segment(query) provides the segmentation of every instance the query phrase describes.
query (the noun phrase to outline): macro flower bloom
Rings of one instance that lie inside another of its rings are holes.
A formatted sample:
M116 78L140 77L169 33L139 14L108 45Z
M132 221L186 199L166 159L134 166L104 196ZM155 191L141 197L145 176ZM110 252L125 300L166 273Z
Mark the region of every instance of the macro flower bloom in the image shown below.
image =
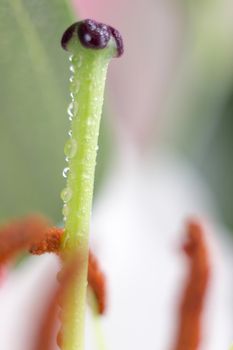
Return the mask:
M119 23L126 41L126 54L121 63L112 68L108 93L111 103L106 112L112 115L112 138L117 150L94 203L91 233L91 247L97 256L107 279L107 313L101 318L103 339L99 337L100 331L88 310L86 343L87 349L94 350L97 345L111 349L180 349L179 336L184 328L179 328L179 317L182 321L182 298L189 274L188 261L179 249L184 238L185 222L191 217L197 218L205 228L211 270L203 308L200 345L195 344L193 349L209 350L227 349L232 340L230 302L231 282L230 269L232 250L232 243L220 224L216 202L208 188L199 175L194 165L183 158L183 154L170 141L171 134L176 139L183 125L179 118L169 119L171 112L166 110L175 76L183 45L183 30L186 20L180 3L171 1L138 3L115 2L110 6L104 0L95 4L74 1L82 17L92 17L114 24ZM4 349L31 349L35 341L38 323L49 299L49 293L54 286L59 265L57 256L33 257L20 269L10 273L0 291L0 338ZM26 327L19 327L23 313L27 319ZM201 122L199 127L193 128L196 138L201 127ZM181 146L188 149L189 143L186 139ZM39 251L47 250L45 241ZM146 20L141 19L142 12ZM200 324L197 316L195 322Z

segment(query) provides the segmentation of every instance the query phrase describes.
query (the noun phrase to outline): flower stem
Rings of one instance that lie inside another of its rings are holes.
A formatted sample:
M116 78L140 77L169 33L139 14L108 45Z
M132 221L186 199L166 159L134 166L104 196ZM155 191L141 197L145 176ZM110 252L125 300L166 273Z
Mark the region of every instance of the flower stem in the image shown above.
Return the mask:
M101 350L107 350L106 341L104 337L103 331L102 329L101 320L99 316L99 306L96 297L91 289L89 288L88 292L88 296L89 302L91 305L92 313L91 318L92 316L92 324L94 332L96 343L96 349Z
M65 146L65 153L68 167L64 169L64 175L67 179L67 185L61 194L64 203L63 212L65 224L65 231L62 245L65 262L75 253L82 257L82 263L77 273L77 277L70 289L68 297L63 307L63 333L62 350L84 350L84 331L87 278L89 229L91 213L96 159L100 121L102 110L105 83L108 64L113 56L119 54L119 44L121 39L118 32L107 26L90 20L85 21L76 23L67 29L62 38L62 46L71 53L70 59L71 63L70 69L73 74L70 80L70 88L72 101L68 109L69 118L71 123L70 137Z

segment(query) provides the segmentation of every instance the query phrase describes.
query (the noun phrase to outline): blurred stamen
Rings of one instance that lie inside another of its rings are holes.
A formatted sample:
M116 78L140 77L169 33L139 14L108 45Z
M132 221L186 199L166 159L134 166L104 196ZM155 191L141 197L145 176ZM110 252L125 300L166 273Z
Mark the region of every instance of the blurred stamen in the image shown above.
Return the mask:
M61 239L64 229L55 227L51 227L46 230L41 240L38 240L32 244L29 250L30 253L34 255L40 255L47 252L52 253L56 253L58 254L60 249Z
M96 258L90 250L89 254L88 273L88 280L89 286L92 290L96 298L98 306L98 311L101 315L105 312L106 306L106 282L105 277L103 273L100 269L99 264ZM38 255L48 252L53 252L59 254L60 244L62 235L64 230L60 228L54 227L47 229L41 241L34 242L29 251L33 254Z
M23 219L14 221L0 228L0 265L13 258L23 250L29 249L33 242L39 240L43 237L44 233L48 226L48 221L40 216L34 216L28 217Z
M210 275L209 256L204 236L204 231L201 223L195 220L189 220L187 227L187 236L186 241L183 246L183 249L190 261L190 270L180 306L180 316L176 344L173 350L197 350L201 340L201 320L205 297L208 285Z
M106 281L105 276L101 270L100 269L98 262L96 258L90 250L89 254L88 275L88 282L90 287L94 293L97 301L99 314L103 314L106 310Z
M54 227L48 227L48 221L41 217L37 216L32 216L27 218L16 221L4 226L0 230L0 236L1 240L0 249L0 267L20 253L24 250L28 250L31 254L38 255L45 253L55 253L59 255L62 235L65 229ZM81 261L81 257L76 257L67 265L63 266L59 276L59 284L52 297L48 308L46 311L43 321L40 326L39 336L34 348L36 350L48 350L52 347L53 332L57 317L58 306L62 305L61 300L66 292L73 278L77 274ZM103 314L106 309L106 288L105 277L99 266L97 259L92 252L89 252L88 277L89 286L95 296L99 314ZM61 343L62 335L60 331L58 338L58 343Z

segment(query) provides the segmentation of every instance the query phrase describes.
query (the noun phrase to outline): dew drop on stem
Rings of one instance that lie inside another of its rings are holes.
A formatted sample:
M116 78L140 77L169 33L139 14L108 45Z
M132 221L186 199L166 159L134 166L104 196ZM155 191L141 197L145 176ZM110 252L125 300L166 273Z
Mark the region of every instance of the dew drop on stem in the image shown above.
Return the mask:
M77 142L73 139L72 138L68 140L65 145L64 151L65 155L69 158L73 158L75 156L77 149Z
M65 204L66 203L69 202L72 197L72 191L70 187L67 187L63 189L61 193L61 198Z
M68 174L70 170L70 168L69 167L65 167L63 171L63 173L62 173L64 178L67 178Z
M69 118L70 122L73 118L73 102L71 102L68 107L67 111Z
M70 65L70 71L73 73L75 73L75 70L74 65Z
M63 220L66 221L67 219L68 214L69 216L69 206L68 208L67 204L64 204L62 211L63 216Z

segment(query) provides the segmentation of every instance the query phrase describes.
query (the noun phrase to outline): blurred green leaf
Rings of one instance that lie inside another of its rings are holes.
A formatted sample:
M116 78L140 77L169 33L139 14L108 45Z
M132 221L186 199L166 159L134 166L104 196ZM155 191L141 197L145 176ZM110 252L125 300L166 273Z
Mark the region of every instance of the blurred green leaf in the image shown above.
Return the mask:
M61 220L61 207L60 192L64 185L62 170L65 166L63 150L69 126L66 110L69 102L69 73L67 53L60 48L60 39L63 32L75 19L67 0L2 0L0 10L0 74L1 78L0 97L0 205L0 220L15 216L23 215L33 211L38 211L47 215L57 221ZM103 149L98 160L100 164L96 173L103 176L103 167L105 163L106 153ZM101 127L101 143L105 143L105 137L103 133L104 126Z
M216 201L224 222L233 230L233 225L232 207L233 189L232 183L233 175L233 161L232 157L233 143L233 139L232 135L233 131L233 89L232 89L226 99L225 104L221 112L221 117L212 132L212 136L209 140L202 157L198 163L198 166L205 176L212 191L216 198Z
M204 1L189 0L184 2L188 17L186 32L186 45L178 76L168 110L167 117L169 121L170 133L168 137L170 145L191 161L205 179L216 198L216 202L222 219L229 225L233 226L231 198L233 194L232 185L233 169L232 150L233 146L232 129L233 125L232 118L233 54L233 38L232 5L228 0Z
M60 38L64 30L73 20L70 8L65 0L16 0L12 1L2 0L0 10L0 73L1 79L0 102L0 158L1 162L0 175L0 219L33 211L40 211L56 219L60 217L60 209L59 190L63 186L61 172L64 165L63 149L68 123L66 116L66 108L68 101L68 73L67 56L60 47Z

